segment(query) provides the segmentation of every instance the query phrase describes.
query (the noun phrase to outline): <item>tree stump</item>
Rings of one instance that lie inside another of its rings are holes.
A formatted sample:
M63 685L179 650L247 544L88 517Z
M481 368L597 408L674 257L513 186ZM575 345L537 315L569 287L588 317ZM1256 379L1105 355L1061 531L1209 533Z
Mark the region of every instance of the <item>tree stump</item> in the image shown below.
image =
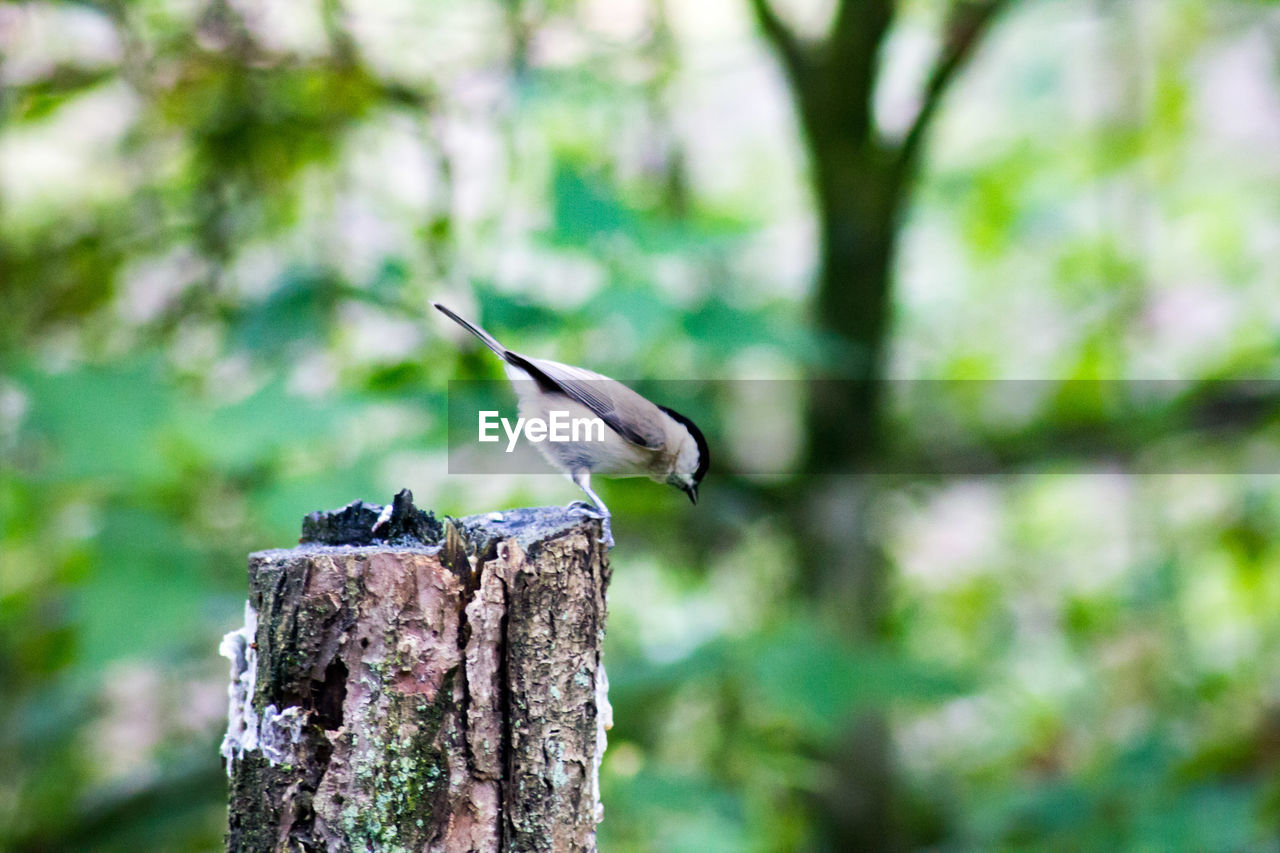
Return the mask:
M595 851L595 826L599 819L598 770L611 717L601 657L609 567L599 523L557 507L516 510L441 522L414 507L406 490L387 508L354 503L339 511L308 516L299 548L258 552L249 557L250 590L245 627L226 636L221 651L232 660L229 724L222 748L230 780L228 850L421 851Z

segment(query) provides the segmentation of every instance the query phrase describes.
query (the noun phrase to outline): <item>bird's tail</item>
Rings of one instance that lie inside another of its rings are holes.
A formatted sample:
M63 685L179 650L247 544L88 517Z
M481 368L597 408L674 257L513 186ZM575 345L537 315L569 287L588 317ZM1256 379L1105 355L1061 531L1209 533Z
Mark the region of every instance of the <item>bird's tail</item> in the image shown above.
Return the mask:
M506 359L509 351L487 332L460 316L444 305L438 302L433 302L432 305L471 333L501 358Z

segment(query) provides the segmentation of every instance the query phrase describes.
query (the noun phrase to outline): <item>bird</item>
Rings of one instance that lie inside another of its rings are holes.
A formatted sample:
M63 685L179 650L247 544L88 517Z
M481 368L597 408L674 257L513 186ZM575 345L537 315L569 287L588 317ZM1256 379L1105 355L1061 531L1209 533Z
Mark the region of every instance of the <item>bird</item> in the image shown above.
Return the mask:
M603 520L606 543L613 546L609 525L610 511L591 486L591 474L615 477L645 476L682 490L696 506L699 487L710 466L710 453L705 436L691 419L668 407L655 404L622 383L591 370L515 353L497 341L492 335L439 302L431 302L434 307L476 337L504 362L504 369L517 394L521 417L547 419L552 411L566 411L575 418L584 415L601 419L607 429L600 430L602 440L545 441L535 443L542 455L588 495L592 506L579 502L570 506L590 511Z

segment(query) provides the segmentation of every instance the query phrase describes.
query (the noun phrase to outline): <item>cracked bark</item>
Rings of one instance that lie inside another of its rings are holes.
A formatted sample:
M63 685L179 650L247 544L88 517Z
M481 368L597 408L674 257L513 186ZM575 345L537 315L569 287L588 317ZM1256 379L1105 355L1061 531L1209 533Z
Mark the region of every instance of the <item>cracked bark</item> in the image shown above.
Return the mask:
M377 521L381 507L350 506L341 512L312 516L305 528L316 542L250 555L246 628L228 635L222 650L233 660L230 717L224 749L230 775L228 850L594 851L598 810L597 769L609 716L601 657L609 567L598 524L556 508L525 509L438 523L401 493L389 525ZM373 544L324 544L364 538ZM387 541L373 540L370 527Z

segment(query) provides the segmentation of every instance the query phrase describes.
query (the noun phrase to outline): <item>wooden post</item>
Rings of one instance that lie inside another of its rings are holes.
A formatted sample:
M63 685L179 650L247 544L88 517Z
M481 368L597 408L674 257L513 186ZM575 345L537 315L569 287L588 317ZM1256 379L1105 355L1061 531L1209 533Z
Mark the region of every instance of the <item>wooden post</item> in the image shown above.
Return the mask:
M221 650L232 660L229 725L222 748L230 779L228 849L238 851L593 851L599 815L598 768L611 718L601 657L609 566L599 524L559 508L522 509L441 522L415 508L406 490L385 510L356 502L338 512L309 515L300 547L251 554L245 627L226 636Z

